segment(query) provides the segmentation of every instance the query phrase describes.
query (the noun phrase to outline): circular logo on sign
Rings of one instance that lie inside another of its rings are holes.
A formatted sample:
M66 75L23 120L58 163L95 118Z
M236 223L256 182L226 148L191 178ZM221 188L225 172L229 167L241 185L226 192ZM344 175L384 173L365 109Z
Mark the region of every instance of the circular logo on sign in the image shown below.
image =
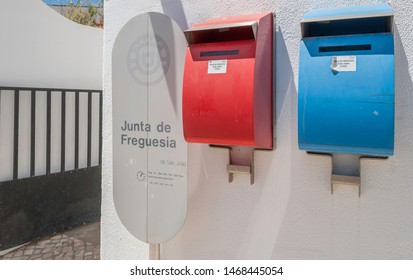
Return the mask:
M143 171L139 171L136 175L136 176L138 180L138 181L142 181L145 180L146 177L144 172Z
M138 84L146 86L147 85L154 85L162 81L170 66L170 53L167 45L163 38L157 35L152 36L144 35L135 40L134 42L130 47L128 53L128 66L129 72L132 77Z

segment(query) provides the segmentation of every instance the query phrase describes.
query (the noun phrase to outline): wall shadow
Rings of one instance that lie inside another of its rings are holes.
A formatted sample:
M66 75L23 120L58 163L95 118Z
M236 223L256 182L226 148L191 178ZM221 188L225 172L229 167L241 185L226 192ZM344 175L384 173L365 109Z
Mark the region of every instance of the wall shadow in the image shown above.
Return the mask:
M162 9L164 13L164 14L169 16L175 20L182 30L184 30L188 29L188 25L184 9L182 3L182 1L174 0L161 0Z

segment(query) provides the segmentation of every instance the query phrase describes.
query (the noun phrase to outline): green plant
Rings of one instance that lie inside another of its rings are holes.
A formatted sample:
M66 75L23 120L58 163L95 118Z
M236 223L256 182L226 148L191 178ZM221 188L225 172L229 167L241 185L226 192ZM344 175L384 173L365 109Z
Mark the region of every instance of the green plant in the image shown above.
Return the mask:
M85 25L95 27L103 28L104 17L103 16L103 9L104 1L100 0L97 4L93 4L90 0L77 0L74 4L72 0L71 2L65 5L62 5L61 14L73 21Z

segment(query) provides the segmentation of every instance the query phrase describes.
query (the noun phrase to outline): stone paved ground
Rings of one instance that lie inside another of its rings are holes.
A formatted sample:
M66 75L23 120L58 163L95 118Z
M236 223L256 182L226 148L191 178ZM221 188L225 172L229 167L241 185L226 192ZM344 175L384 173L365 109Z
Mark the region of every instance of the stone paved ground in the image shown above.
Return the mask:
M0 259L9 260L100 260L100 226L99 222L89 224L61 233L56 234L24 245L9 252L0 254Z

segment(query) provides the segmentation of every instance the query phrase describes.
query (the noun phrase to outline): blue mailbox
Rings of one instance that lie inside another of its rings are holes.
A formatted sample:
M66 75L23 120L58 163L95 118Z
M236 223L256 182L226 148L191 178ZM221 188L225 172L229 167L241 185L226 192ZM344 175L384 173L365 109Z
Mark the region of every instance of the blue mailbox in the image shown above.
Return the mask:
M393 154L394 144L394 51L393 28L393 12L390 6L385 3L372 5L312 10L305 14L301 22L302 38L300 48L300 54L298 88L298 131L299 149L309 151L327 153L341 153L376 156L388 156Z

